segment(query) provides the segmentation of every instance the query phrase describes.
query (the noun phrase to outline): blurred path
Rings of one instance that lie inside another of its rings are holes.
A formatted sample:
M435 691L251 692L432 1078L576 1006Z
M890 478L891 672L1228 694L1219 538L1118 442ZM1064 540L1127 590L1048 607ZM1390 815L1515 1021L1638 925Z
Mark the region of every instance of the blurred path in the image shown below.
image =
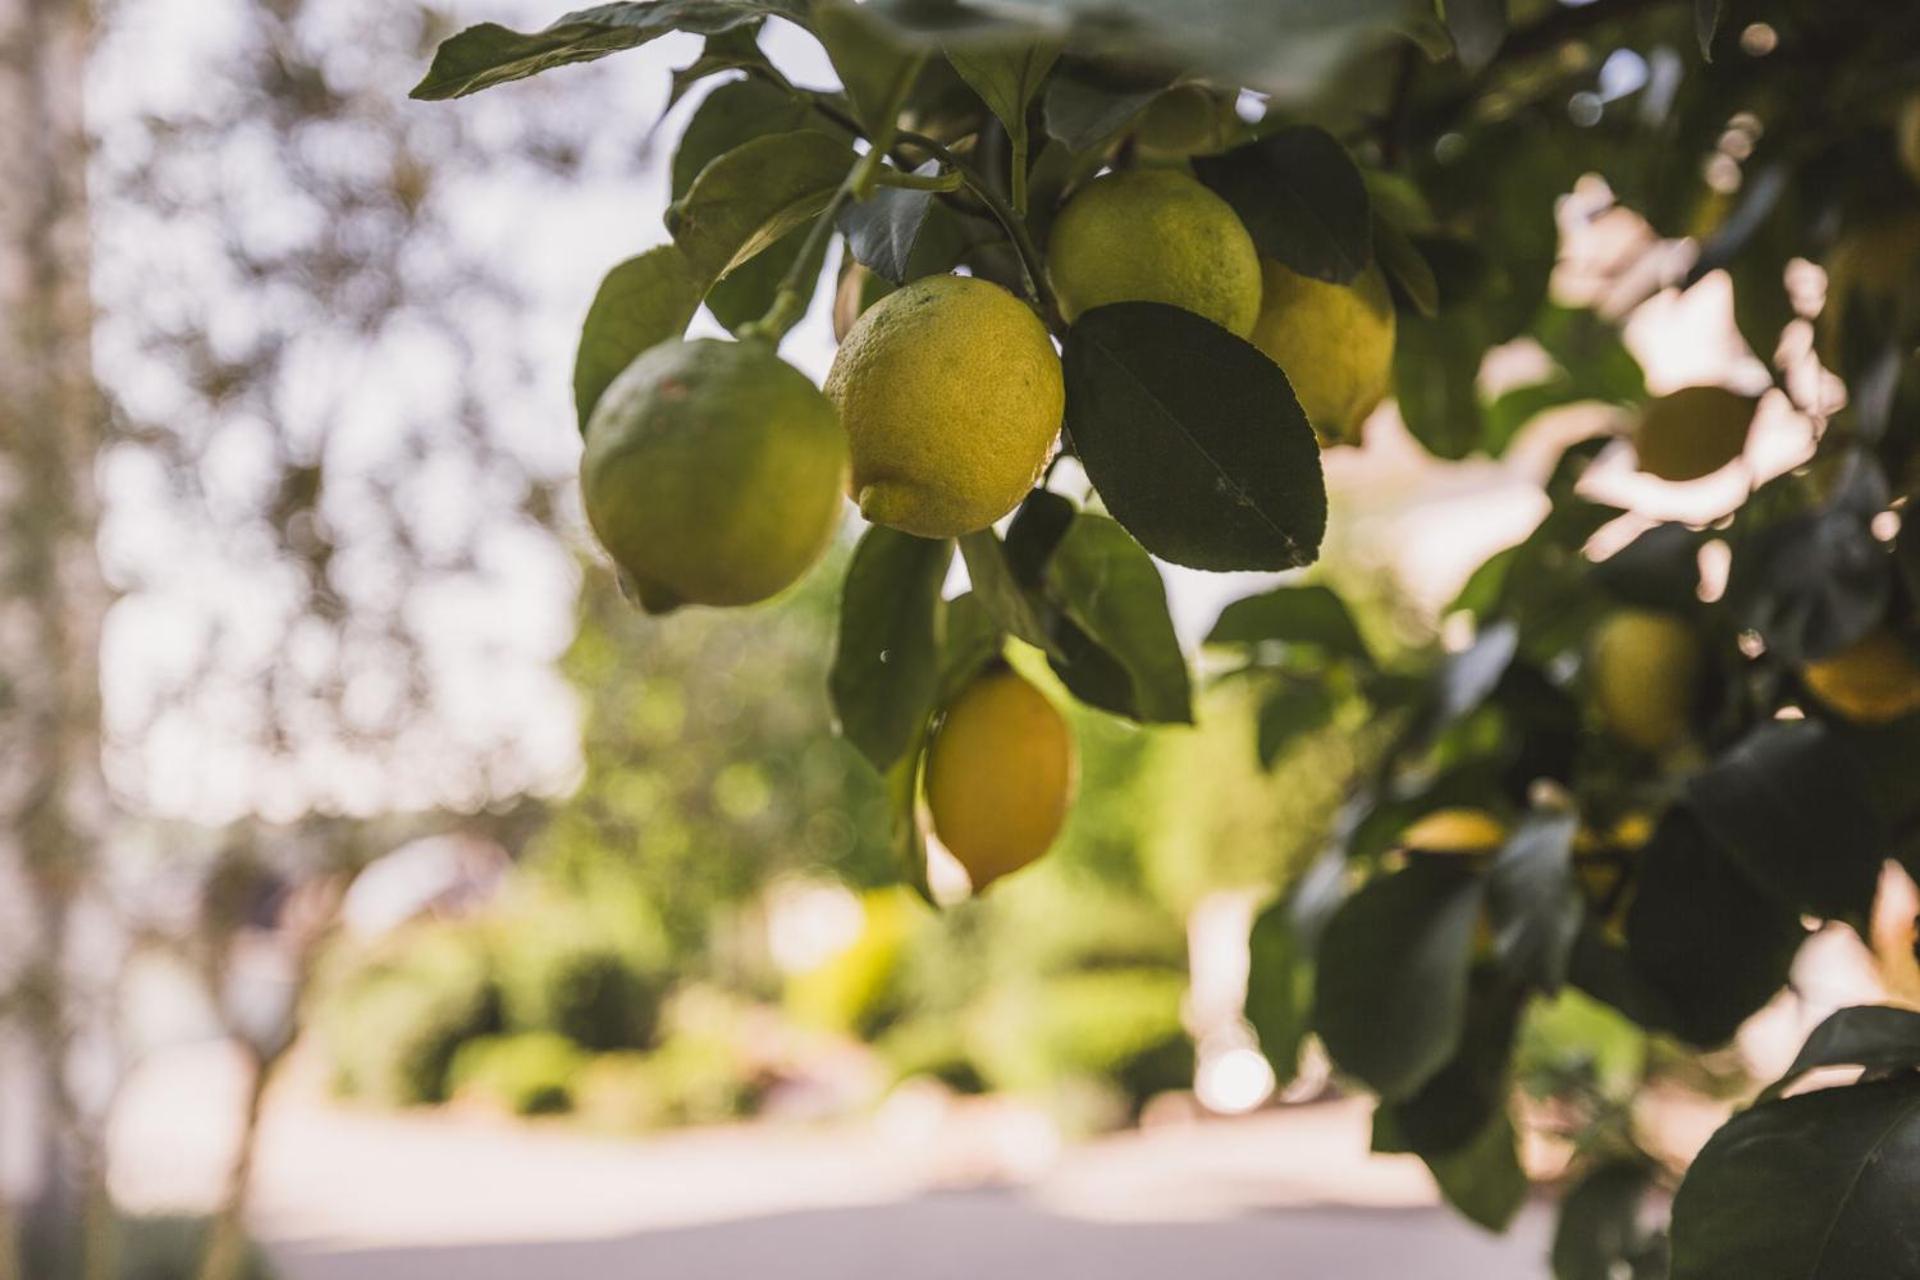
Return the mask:
M522 1125L475 1115L362 1111L331 1106L294 1081L271 1102L259 1154L253 1224L291 1280L737 1280L764 1273L790 1280L924 1280L1098 1276L1102 1280L1226 1280L1255 1275L1285 1280L1541 1280L1550 1215L1536 1205L1507 1238L1493 1238L1437 1207L1431 1182L1416 1160L1367 1156L1369 1107L1359 1100L1292 1108L1230 1121L1176 1124L1063 1147L1041 1116L1015 1104L901 1091L870 1121L822 1127L744 1126L626 1139L599 1138L559 1124ZM134 1095L115 1143L116 1191L131 1208L190 1209L206 1203L223 1158L222 1122L240 1079L216 1053L183 1057Z

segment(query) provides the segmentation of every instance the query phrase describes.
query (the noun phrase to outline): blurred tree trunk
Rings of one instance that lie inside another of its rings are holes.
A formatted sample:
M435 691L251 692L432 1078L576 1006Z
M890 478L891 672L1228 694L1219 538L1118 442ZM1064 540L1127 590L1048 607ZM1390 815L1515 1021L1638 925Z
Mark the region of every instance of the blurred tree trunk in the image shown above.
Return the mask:
M66 1077L78 1021L68 982L73 959L69 925L74 904L97 856L110 814L100 763L99 641L107 594L96 552L95 462L104 428L90 361L89 245L82 89L92 21L82 0L0 0L0 523L0 898L0 976L10 1032L25 1041L17 1077L0 1082L0 1090L29 1100L9 1114L13 1197L25 1199L24 1225L71 1258L73 1233L104 1208L96 1150ZM102 1275L108 1264L99 1248L79 1249L81 1275Z

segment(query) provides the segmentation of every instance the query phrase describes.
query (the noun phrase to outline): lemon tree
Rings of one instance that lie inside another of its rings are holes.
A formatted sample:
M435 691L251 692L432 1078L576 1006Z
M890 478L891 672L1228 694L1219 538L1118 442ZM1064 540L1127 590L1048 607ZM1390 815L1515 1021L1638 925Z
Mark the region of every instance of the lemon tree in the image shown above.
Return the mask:
M1175 636L1160 565L1212 572L1307 570L1327 533L1323 453L1355 445L1377 410L1434 458L1497 460L1524 439L1514 474L1545 472L1539 525L1482 565L1447 609L1446 644L1382 653L1324 582L1263 582L1220 614L1200 668L1258 707L1250 750L1264 767L1303 735L1352 724L1378 739L1317 864L1275 890L1252 928L1247 1018L1283 1082L1316 1036L1346 1083L1376 1095L1375 1147L1417 1155L1462 1215L1503 1230L1529 1195L1526 1128L1548 1118L1571 1159L1550 1257L1556 1277L1920 1277L1920 1017L1893 1008L1842 1009L1812 1035L1787 1081L1754 1095L1688 1171L1636 1129L1630 1092L1657 1060L1719 1048L1780 992L1812 923L1869 929L1889 864L1920 870L1920 170L1915 158L1920 8L1887 0L1839 6L1804 0L940 0L633 0L569 12L537 32L481 23L442 43L415 96L452 99L687 32L705 45L673 78L674 99L694 94L661 227L612 270L587 311L573 377L589 519L643 606L748 604L803 576L850 497L868 521L848 559L828 683L841 735L885 780L900 878L926 893L927 825L986 889L1043 856L1071 799L1073 750L1055 696L1152 729L1193 720L1195 667ZM1746 499L1711 523L1624 523L1591 482L1630 452L1647 473L1684 486L1748 451L1756 400L1712 386L1654 396L1625 336L1635 303L1663 286L1729 291L1749 377L1805 428L1811 456L1762 470ZM1558 1081L1550 1108L1518 1103L1529 1026L1584 1008L1668 1049ZM1564 286L1563 226L1594 213L1653 253L1575 306ZM779 362L778 349L836 259L835 368L823 394ZM758 43L770 20L810 31L839 77L832 91L794 84ZM1590 438L1531 428L1550 409L1600 406ZM1860 1082L1782 1096L1813 1069L1852 1066ZM702 307L733 339L684 341Z

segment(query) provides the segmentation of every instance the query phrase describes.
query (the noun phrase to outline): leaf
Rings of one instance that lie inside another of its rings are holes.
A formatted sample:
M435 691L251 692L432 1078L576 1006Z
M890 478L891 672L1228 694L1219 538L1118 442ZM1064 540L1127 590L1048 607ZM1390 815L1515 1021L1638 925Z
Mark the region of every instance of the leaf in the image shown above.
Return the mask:
M1696 34L1703 58L1712 62L1712 45L1722 14L1724 0L1694 0L1694 12Z
M1322 680L1289 680L1262 703L1258 714L1256 749L1261 768L1271 769L1297 737L1321 728L1331 722L1336 709L1334 696Z
M1193 157L1195 174L1237 211L1259 250L1305 276L1336 283L1349 283L1371 263L1373 251L1373 224L1368 187L1346 149L1329 133L1311 125L1291 126L1222 155Z
M1409 1098L1391 1105L1392 1127L1403 1147L1427 1159L1454 1154L1474 1143L1496 1119L1506 1113L1510 1086L1510 1061L1524 999L1521 992L1490 971L1473 974L1459 1052Z
M1672 810L1640 857L1633 897L1625 923L1630 976L1657 996L1656 1010L1622 1008L1638 1020L1653 1012L1663 1028L1700 1047L1722 1044L1781 988L1804 934L1797 914L1764 895L1713 845L1690 812ZM1611 992L1596 990L1594 994L1618 1004Z
M918 816L918 802L928 737L924 722L913 735L905 751L885 773L889 820L888 827L889 845L909 885L930 905L936 905L928 879L926 847Z
M1820 1023L1811 1033L1788 1070L1759 1096L1762 1103L1778 1097L1792 1084L1811 1071L1825 1067L1860 1066L1877 1073L1920 1069L1920 1012L1888 1006L1856 1006L1838 1010Z
M1013 137L1026 132L1028 108L1061 53L1059 40L1044 38L1012 41L950 40L943 44L943 52L956 73L966 82Z
M1425 255L1405 232L1375 206L1373 226L1373 253L1395 294L1421 316L1431 318L1437 314L1440 304L1439 282Z
M1249 937L1249 969L1244 1011L1258 1038L1260 1047L1283 1085L1297 1076L1300 1050L1312 1027L1315 951L1326 924L1347 894L1347 863L1337 851L1330 851L1311 864L1284 898L1262 911L1255 921Z
M670 83L667 107L671 109L699 82L714 75L733 70L746 70L760 74L775 70L759 46L761 23L753 23L705 38L701 54L691 63L674 71ZM777 84L759 80L764 87L780 91ZM749 83L757 77L747 80L734 83Z
M1065 338L1066 425L1082 462L1110 511L1151 553L1174 563L1212 571L1301 567L1316 558L1326 525L1326 497L1317 442L1280 368L1255 347L1188 311L1160 303L1128 302L1094 309L1080 317Z
M811 29L825 48L857 117L872 136L894 122L901 100L909 90L926 56L920 51L906 47L872 11L849 0L823 0L813 6Z
M863 534L852 556L843 590L838 639L828 682L840 733L884 773L906 756L931 714L937 672L936 613L952 550L951 542L921 539L877 525Z
M1502 621L1485 628L1468 648L1447 658L1434 682L1434 701L1425 731L1430 735L1468 715L1487 700L1512 665L1518 650L1519 630L1512 622Z
M1409 431L1433 456L1456 461L1472 452L1484 435L1478 377L1488 346L1485 328L1472 310L1453 309L1429 320L1416 316L1401 316L1396 338L1394 383L1398 406Z
M668 207L667 224L675 240L697 271L719 280L825 208L845 177L854 157L848 144L815 131L802 129L758 137L713 160L700 173L684 197Z
M1561 1204L1551 1252L1553 1280L1613 1280L1636 1260L1645 1247L1646 1235L1638 1223L1642 1205L1652 1185L1651 1170L1643 1161L1619 1158L1595 1166L1567 1194Z
M1624 603L1650 609L1684 613L1698 607L1700 580L1699 555L1707 536L1680 523L1666 523L1647 530L1618 552L1593 567L1592 578L1613 597Z
M1005 634L982 604L976 592L967 592L946 603L941 611L943 624L940 648L940 669L933 705L937 708L948 705L984 667L1002 655Z
M1529 1190L1528 1178L1519 1161L1517 1139L1510 1116L1504 1110L1467 1146L1446 1154L1423 1157L1444 1198L1457 1211L1476 1224L1494 1232L1504 1232L1524 1204Z
M1491 63L1507 35L1509 23L1505 0L1444 0L1446 22L1461 62L1469 71L1478 72Z
M1331 657L1352 659L1371 667L1372 656L1344 602L1330 589L1322 585L1282 586L1270 592L1232 602L1223 611L1206 639L1207 645L1251 647L1270 642L1317 647Z
M1131 717L1146 723L1192 723L1190 676L1172 626L1162 579L1148 555L1110 518L1082 513L1073 521L1047 563L1046 596L1126 673L1131 691Z
M1920 1077L1909 1074L1888 1080L1822 1091L1757 1106L1725 1124L1698 1155L1676 1195L1673 1210L1673 1280L1855 1280L1907 1280L1920 1274L1920 1214L1914 1213L1914 1188L1920 1185Z
M589 61L642 45L674 29L712 36L775 14L797 19L799 11L793 0L634 0L628 3L604 4L569 13L538 33L521 33L492 22L472 26L441 43L423 80L410 93L414 99L437 100L453 98L537 74L557 66Z
M1758 886L1792 912L1845 921L1864 933L1887 850L1887 838L1870 798L1858 781L1862 770L1849 749L1823 721L1768 721L1735 745L1689 782L1687 800L1705 828Z
M1569 959L1583 919L1583 903L1573 875L1572 847L1579 820L1571 813L1535 815L1523 822L1502 848L1489 869L1487 891L1488 913L1500 965L1514 980L1552 993L1565 982Z
M1167 78L1111 80L1090 65L1076 62L1063 65L1048 84L1043 105L1043 118L1047 132L1073 152L1093 151L1127 127L1167 85Z
M1004 631L1054 656L1065 657L1050 633L1044 615L1045 603L1016 581L999 537L989 528L965 535L958 540L973 587L972 593L987 615Z
M1461 1041L1468 994L1468 971L1473 935L1483 899L1482 881L1460 867L1424 859L1401 871L1378 877L1347 899L1329 923L1320 943L1314 999L1316 1028L1336 1064L1390 1101L1408 1097L1452 1059Z
M1007 564L1016 582L1025 588L1036 589L1044 584L1046 565L1078 513L1074 505L1068 498L1044 489L1035 489L1021 503L1008 527L1003 546Z
M844 205L837 219L838 225L855 260L892 284L903 284L912 278L912 259L934 201L934 191L886 187L880 187L867 199ZM931 159L914 171L919 176L936 176L941 164Z
M709 289L705 301L708 308L727 330L737 331L765 314L797 257L807 246L809 228L803 225L792 229L767 249L743 264ZM815 245L801 277L809 301L816 290L829 245L823 240Z
M1573 397L1636 405L1646 397L1644 372L1623 341L1619 327L1586 309L1547 305L1537 315L1529 332L1565 372Z
M574 397L581 432L585 432L592 410L607 387L636 356L651 347L682 335L699 306L701 287L686 259L674 245L663 245L619 264L606 275L596 293L584 321L573 376Z
M674 152L671 170L671 200L684 198L702 171L717 158L757 137L809 127L809 121L818 120L807 104L782 88L756 77L722 84L712 90L697 105Z

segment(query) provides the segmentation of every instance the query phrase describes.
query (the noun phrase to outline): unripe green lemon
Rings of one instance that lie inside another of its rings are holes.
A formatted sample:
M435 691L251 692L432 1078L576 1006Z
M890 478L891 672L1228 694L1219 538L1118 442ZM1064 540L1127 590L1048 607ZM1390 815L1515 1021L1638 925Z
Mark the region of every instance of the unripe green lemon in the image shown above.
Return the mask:
M1400 845L1414 852L1441 854L1491 853L1504 844L1508 834L1506 824L1489 811L1477 808L1448 808L1429 813L1412 824L1400 836Z
M1070 806L1075 784L1075 752L1070 728L1058 710L1031 683L1004 667L978 676L951 702L933 740L926 769L926 793L935 835L967 871L975 892L1040 858L1056 838Z
M875 302L852 327L836 356L825 385L848 435L852 461L851 491L867 519L922 537L951 537L984 528L1014 508L1036 482L1062 421L1065 394L1060 362L1046 329L1032 310L997 285L976 278L943 276L917 280Z
M1895 633L1881 627L1837 655L1807 664L1802 673L1807 685L1820 701L1849 720L1865 724L1884 724L1920 711L1920 663Z
M798 579L823 553L840 519L848 448L832 405L806 377L787 364L765 343L698 340L666 342L639 355L606 390L589 419L581 476L586 513L599 540L635 585L646 610L663 613L684 604L743 605L769 598Z
M1589 656L1591 680L1596 709L1609 731L1620 741L1647 752L1661 752L1681 742L1688 734L1701 666L1700 642L1682 618L1658 612L1631 609L1614 612L1597 629Z
M1232 207L1190 175L1169 168L1111 173L1095 179L1070 200L1054 224L1049 243L1048 268L1064 319L1070 321L1099 306L1126 301L1152 301L1183 307L1245 338L1252 330L1261 301L1260 263L1251 238Z
M1187 83L1171 87L1155 98L1142 115L1134 138L1142 151L1157 156L1176 158L1216 150L1227 141L1231 125L1235 119L1231 103L1199 84Z
M1284 371L1305 414L1324 444L1357 443L1361 426L1391 389L1396 325L1396 317L1389 289L1377 265L1371 265L1349 285L1332 284L1305 276L1268 259L1263 266L1263 301L1250 339Z
M1633 440L1641 471L1674 483L1692 481L1714 473L1743 454L1759 401L1719 386L1703 385L1683 388L1647 403L1634 429Z

